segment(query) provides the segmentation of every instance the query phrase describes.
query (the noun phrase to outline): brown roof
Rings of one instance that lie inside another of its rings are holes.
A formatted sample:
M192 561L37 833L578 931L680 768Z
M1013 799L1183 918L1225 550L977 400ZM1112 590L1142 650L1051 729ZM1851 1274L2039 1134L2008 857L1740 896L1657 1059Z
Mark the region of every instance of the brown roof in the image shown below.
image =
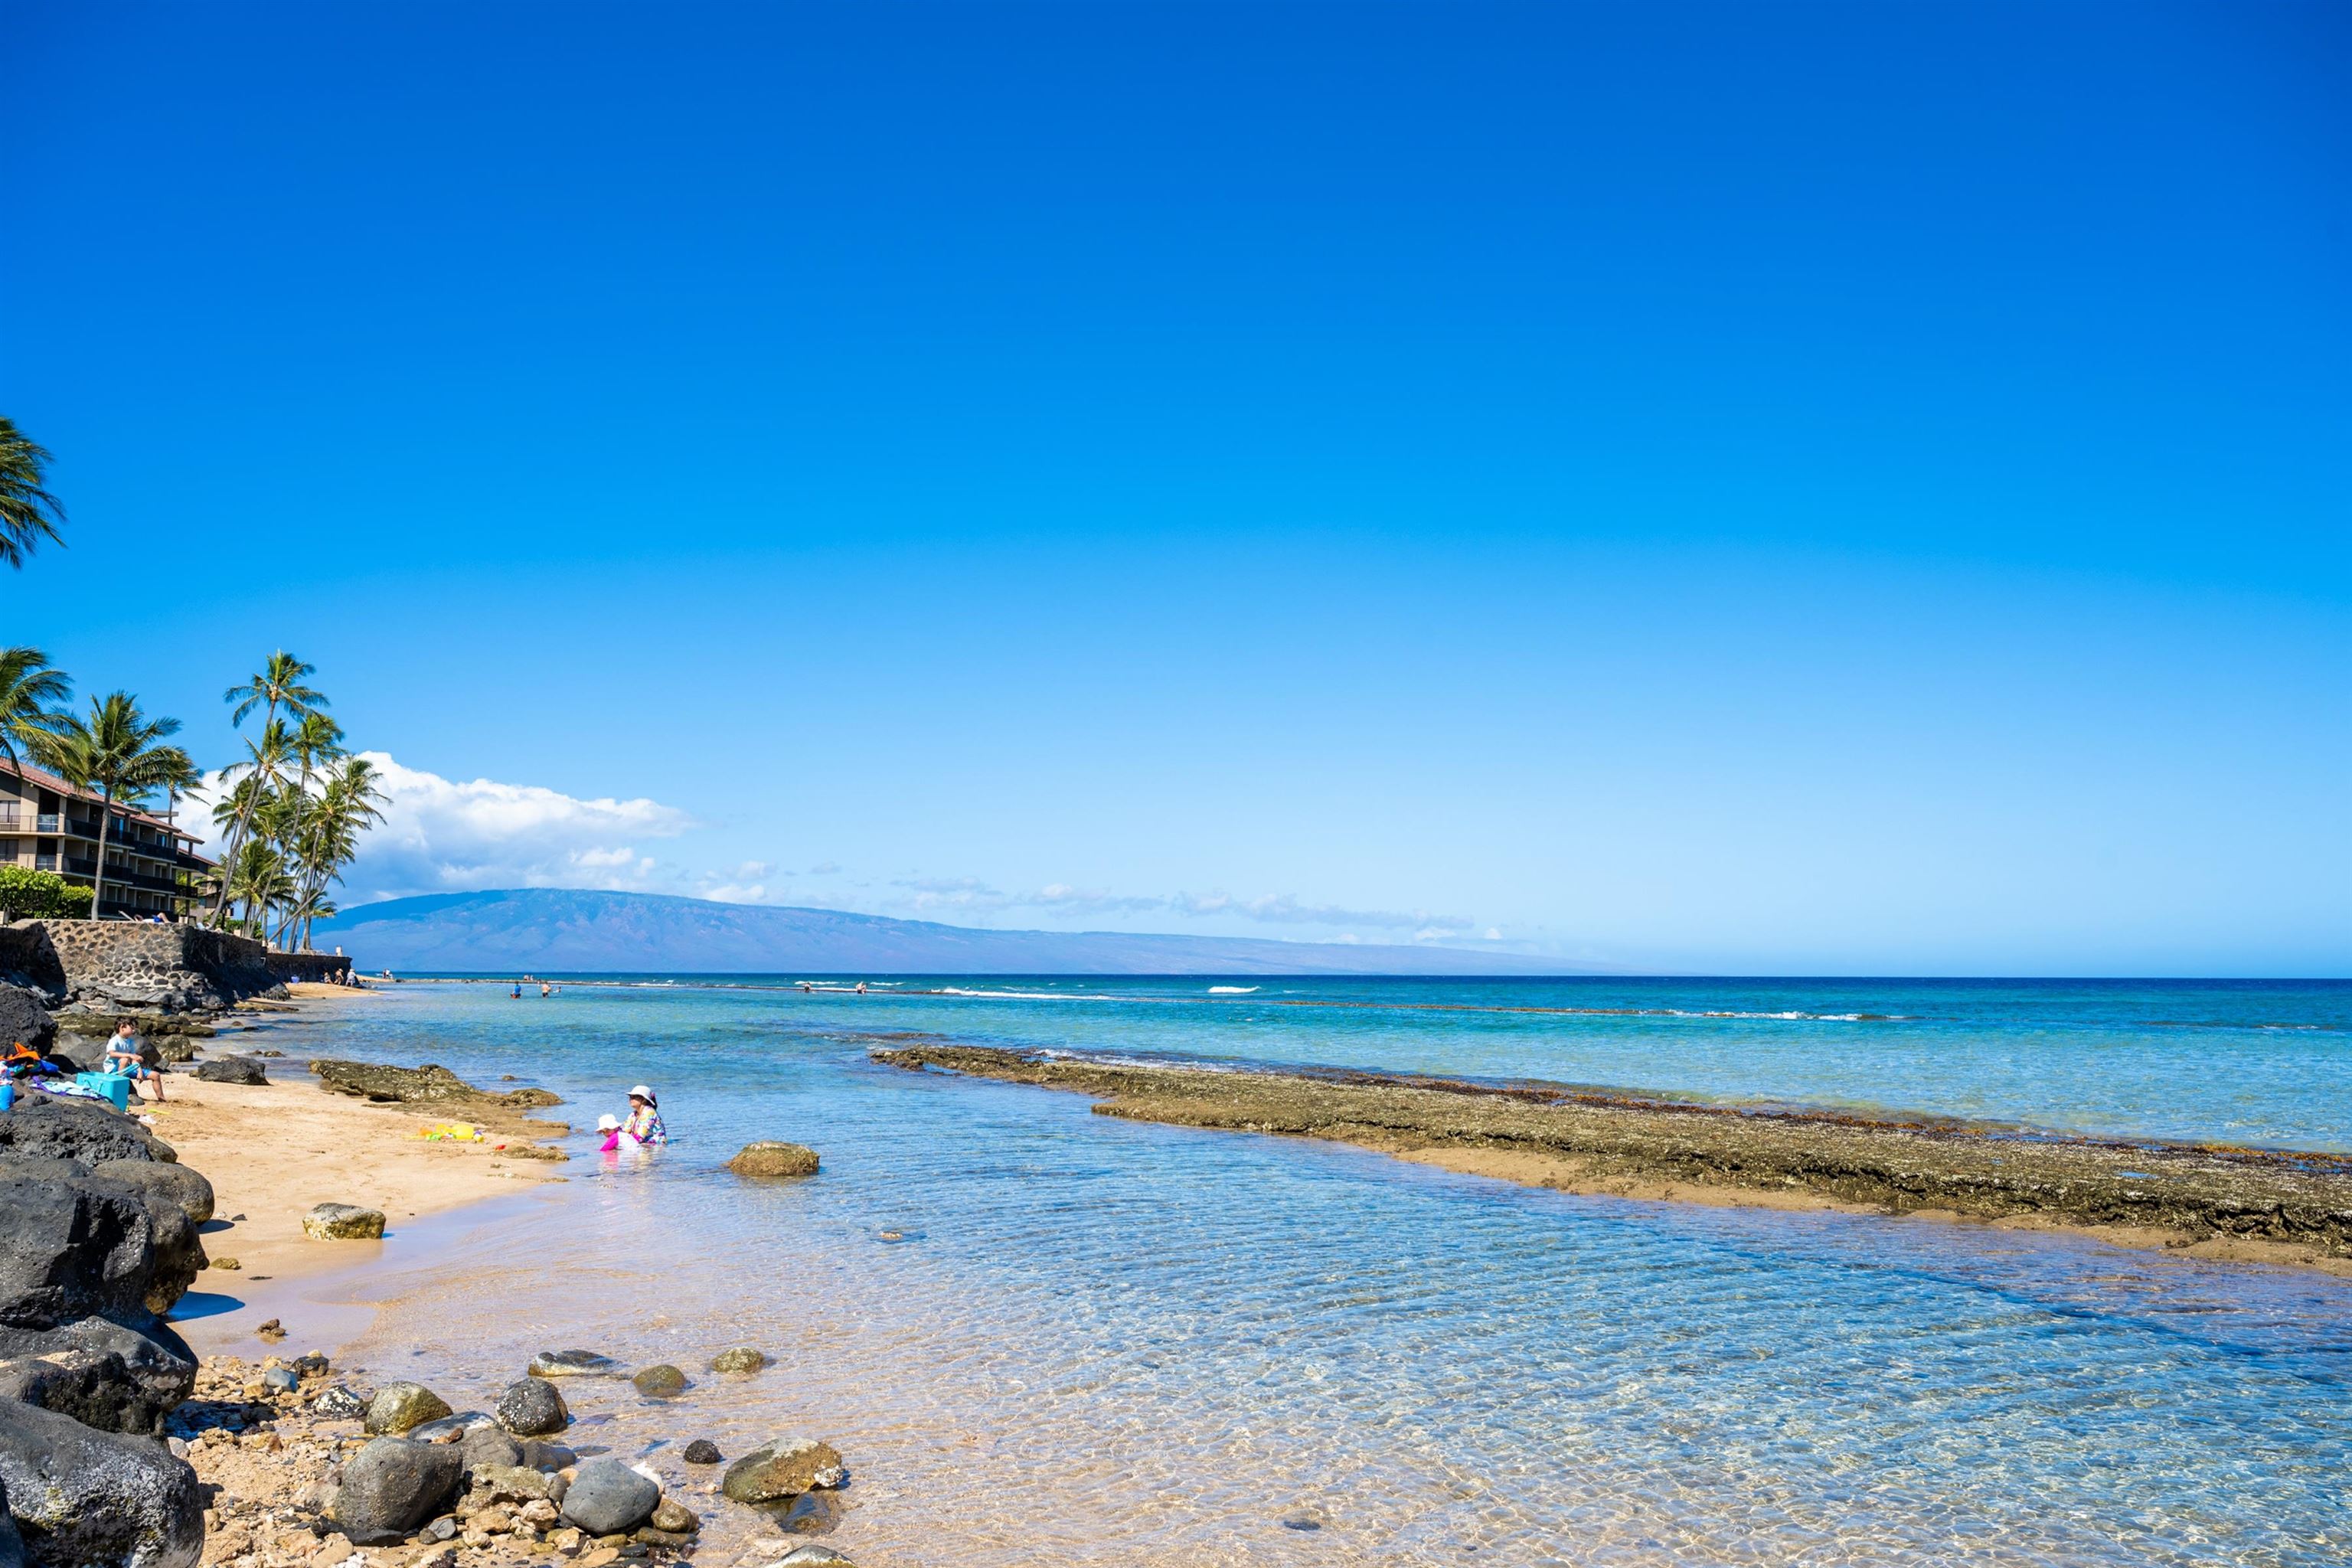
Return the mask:
M99 793L78 788L53 773L27 763L12 763L4 756L0 756L0 776L13 775L26 784L94 805L103 804L103 797ZM192 844L197 841L197 837L158 816L118 802L112 806L115 811L131 820L169 833Z

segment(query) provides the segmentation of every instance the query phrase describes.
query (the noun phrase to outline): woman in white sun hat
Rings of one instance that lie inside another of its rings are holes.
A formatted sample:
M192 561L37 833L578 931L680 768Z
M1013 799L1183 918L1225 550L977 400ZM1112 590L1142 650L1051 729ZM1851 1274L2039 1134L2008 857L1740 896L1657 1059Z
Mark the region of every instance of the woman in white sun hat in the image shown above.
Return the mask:
M641 1084L629 1089L630 1114L621 1123L620 1131L625 1146L629 1139L647 1147L667 1143L667 1132L658 1110L657 1100L651 1087Z

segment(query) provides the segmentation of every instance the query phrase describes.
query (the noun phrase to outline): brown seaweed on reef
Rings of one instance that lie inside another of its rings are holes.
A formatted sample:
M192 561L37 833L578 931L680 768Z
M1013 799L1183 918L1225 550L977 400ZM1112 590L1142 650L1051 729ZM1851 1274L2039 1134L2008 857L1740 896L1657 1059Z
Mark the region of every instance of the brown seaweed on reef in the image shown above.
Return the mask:
M922 1046L872 1052L877 1061L1085 1092L1098 1098L1096 1113L1133 1120L1335 1140L1420 1158L1450 1151L1537 1160L1549 1184L1641 1195L1725 1194L1716 1200L1858 1207L1898 1214L1932 1211L1968 1217L2153 1236L2170 1247L2220 1239L2291 1247L2300 1259L2352 1259L2352 1161L2340 1154L2028 1135L1955 1122L1888 1121L1830 1111L1696 1105L1558 1088L1337 1070L1276 1071L1129 1065L976 1047Z

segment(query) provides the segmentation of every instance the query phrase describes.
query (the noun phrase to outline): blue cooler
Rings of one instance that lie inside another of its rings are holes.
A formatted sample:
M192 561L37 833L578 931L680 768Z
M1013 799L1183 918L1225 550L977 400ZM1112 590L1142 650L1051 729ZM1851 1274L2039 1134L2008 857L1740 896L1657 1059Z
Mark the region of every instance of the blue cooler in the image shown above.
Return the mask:
M119 1111L127 1111L131 1088L131 1079L116 1073L76 1073L75 1081L77 1086L95 1092L109 1100Z

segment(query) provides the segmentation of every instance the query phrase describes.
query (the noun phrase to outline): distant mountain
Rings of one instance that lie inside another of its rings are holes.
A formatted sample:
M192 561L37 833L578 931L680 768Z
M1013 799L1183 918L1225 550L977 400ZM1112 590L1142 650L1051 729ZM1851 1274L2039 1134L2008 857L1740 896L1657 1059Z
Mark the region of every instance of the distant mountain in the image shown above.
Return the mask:
M342 948L362 971L727 973L843 974L1512 974L1589 973L1591 969L1510 954L1419 946L1292 942L1261 939L1092 932L982 930L817 909L730 904L662 895L572 889L531 889L415 897L361 906L316 926L314 943Z

